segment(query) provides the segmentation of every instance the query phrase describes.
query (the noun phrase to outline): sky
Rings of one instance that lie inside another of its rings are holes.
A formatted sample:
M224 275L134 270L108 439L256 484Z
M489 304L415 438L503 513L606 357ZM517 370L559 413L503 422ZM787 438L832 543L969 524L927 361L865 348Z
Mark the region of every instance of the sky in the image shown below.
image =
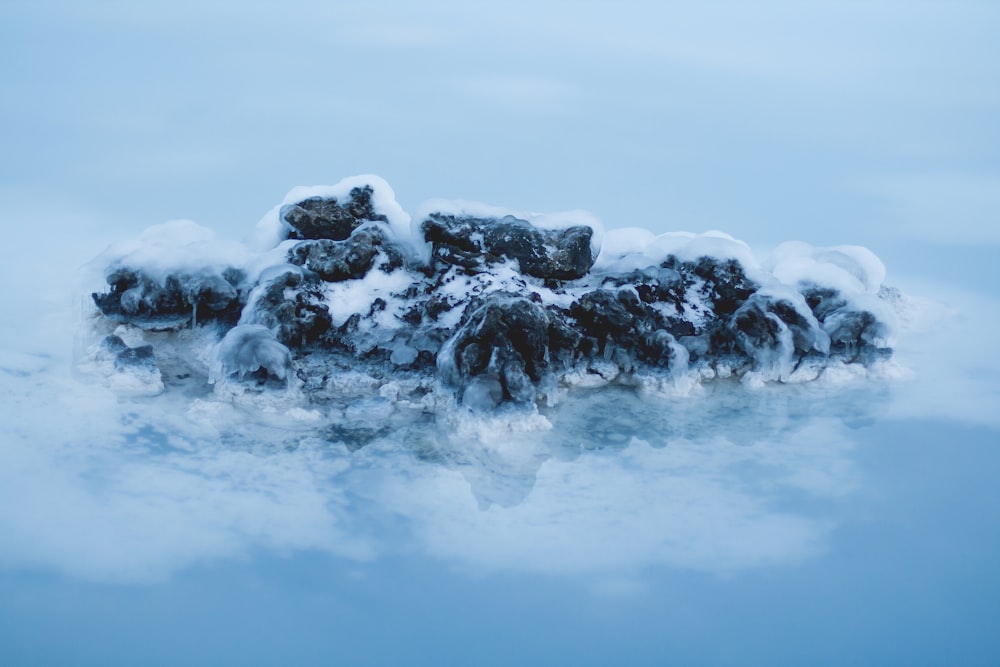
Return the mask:
M589 209L609 227L642 226L657 231L720 229L765 250L783 240L864 244L890 259L935 245L987 263L1000 243L1000 61L1000 6L993 2L513 2L492 4L461 2L75 2L8 0L0 9L0 140L0 206L9 226L37 225L57 217L79 234L78 254L167 219L189 218L238 239L294 185L330 184L352 174L375 173L387 179L407 211L432 197L459 198L536 211Z

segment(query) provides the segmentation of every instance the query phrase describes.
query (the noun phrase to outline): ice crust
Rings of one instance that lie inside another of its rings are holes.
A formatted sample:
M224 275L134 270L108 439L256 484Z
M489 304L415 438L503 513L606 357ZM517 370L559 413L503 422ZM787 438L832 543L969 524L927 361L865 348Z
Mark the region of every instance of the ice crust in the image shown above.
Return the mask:
M783 243L761 262L744 242L721 232L656 234L636 227L606 230L593 215L581 211L544 215L463 201L430 200L410 219L385 181L371 175L348 178L332 186L295 188L263 218L244 243L216 239L212 231L186 220L151 227L134 240L113 245L90 265L104 271L87 326L95 341L84 361L106 378L128 372L129 387L146 377L154 394L179 386L212 386L228 398L254 400L278 391L301 407L360 404L378 398L385 414L373 409L347 420L345 406L335 423L374 422L408 410L424 414L452 408L482 413L513 408L522 412L555 402L574 390L615 383L682 393L706 381L803 382L849 366L864 372L889 357L894 316L882 262L870 251L857 245L819 248L800 242ZM106 338L113 335L150 347L141 367L115 368Z

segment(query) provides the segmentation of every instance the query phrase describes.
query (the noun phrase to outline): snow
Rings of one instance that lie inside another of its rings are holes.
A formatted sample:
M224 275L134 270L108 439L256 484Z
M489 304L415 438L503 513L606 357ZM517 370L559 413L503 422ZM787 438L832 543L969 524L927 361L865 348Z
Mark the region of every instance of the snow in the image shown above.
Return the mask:
M656 237L649 229L636 227L609 229L605 234L602 245L601 251L596 260L593 270L600 271L622 270L626 271L645 268L653 263L645 254L645 250L652 244Z
M868 249L860 246L846 245L825 248L812 246L803 242L794 241L784 243L775 248L767 263L769 269L778 280L791 285L814 284L834 288L848 294L870 293L875 295L885 280L886 268L879 258Z
M140 269L150 278L162 284L170 274L185 273L202 275L214 273L218 274L229 268L243 269L256 257L243 243L218 239L213 231L190 220L174 220L147 228L136 239L113 244L89 264L90 274L101 272L108 273L120 268Z
M393 293L405 290L412 283L412 275L401 269L389 273L374 269L360 279L326 284L325 289L329 310L335 326L343 325L353 314L364 315L368 313L377 299L381 298L387 302L387 306L378 317L379 326L394 329L401 325L396 316L401 315L407 304Z
M711 231L699 234L688 232L670 232L655 236L650 231L640 228L630 227L609 231L605 239L606 246L593 266L596 272L626 272L659 265L671 255L683 262L695 261L705 256L723 260L734 259L741 263L749 277L757 278L761 275L760 264L748 245L723 232Z

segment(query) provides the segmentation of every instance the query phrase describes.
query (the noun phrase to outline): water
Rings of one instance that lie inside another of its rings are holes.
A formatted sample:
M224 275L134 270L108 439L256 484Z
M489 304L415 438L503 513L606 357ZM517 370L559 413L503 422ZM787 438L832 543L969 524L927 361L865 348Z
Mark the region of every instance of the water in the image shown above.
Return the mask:
M789 493L777 493L767 508L823 524L823 539L804 556L791 535L782 544L790 550L763 563L753 559L762 539L774 538L752 496L737 494L715 505L695 491L691 502L663 508L662 496L677 497L674 478L657 475L638 495L655 508L647 514L633 504L610 505L600 526L606 529L619 521L637 529L613 531L618 545L579 521L554 519L534 536L541 545L507 545L513 554L494 555L506 545L490 540L491 521L450 530L432 554L426 552L433 535L405 538L415 525L397 525L390 535L410 547L362 564L314 552L284 554L249 553L239 560L187 568L164 583L135 585L99 584L47 574L21 573L2 577L3 645L11 664L252 664L345 662L352 664L531 663L605 664L612 660L661 665L665 658L685 664L887 664L992 664L996 655L997 582L992 573L997 548L996 431L931 421L864 426L853 432L850 466L856 479L854 493L787 505ZM652 550L644 533L693 519L703 551L679 554L669 538ZM721 513L748 514L749 525L705 525ZM712 572L712 560L719 557L744 570ZM489 545L486 572L475 557L484 536ZM753 481L765 487L774 477L757 474Z

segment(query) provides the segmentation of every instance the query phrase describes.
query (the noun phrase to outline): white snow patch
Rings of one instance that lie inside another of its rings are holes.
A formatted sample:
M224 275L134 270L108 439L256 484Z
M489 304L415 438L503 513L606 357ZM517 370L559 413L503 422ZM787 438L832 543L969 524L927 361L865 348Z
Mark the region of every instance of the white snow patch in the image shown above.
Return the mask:
M886 278L886 268L879 258L870 250L861 246L845 245L825 248L812 246L802 242L794 241L783 243L776 247L766 264L775 277L785 283L795 285L811 283L837 289L847 294L865 293L876 294Z

